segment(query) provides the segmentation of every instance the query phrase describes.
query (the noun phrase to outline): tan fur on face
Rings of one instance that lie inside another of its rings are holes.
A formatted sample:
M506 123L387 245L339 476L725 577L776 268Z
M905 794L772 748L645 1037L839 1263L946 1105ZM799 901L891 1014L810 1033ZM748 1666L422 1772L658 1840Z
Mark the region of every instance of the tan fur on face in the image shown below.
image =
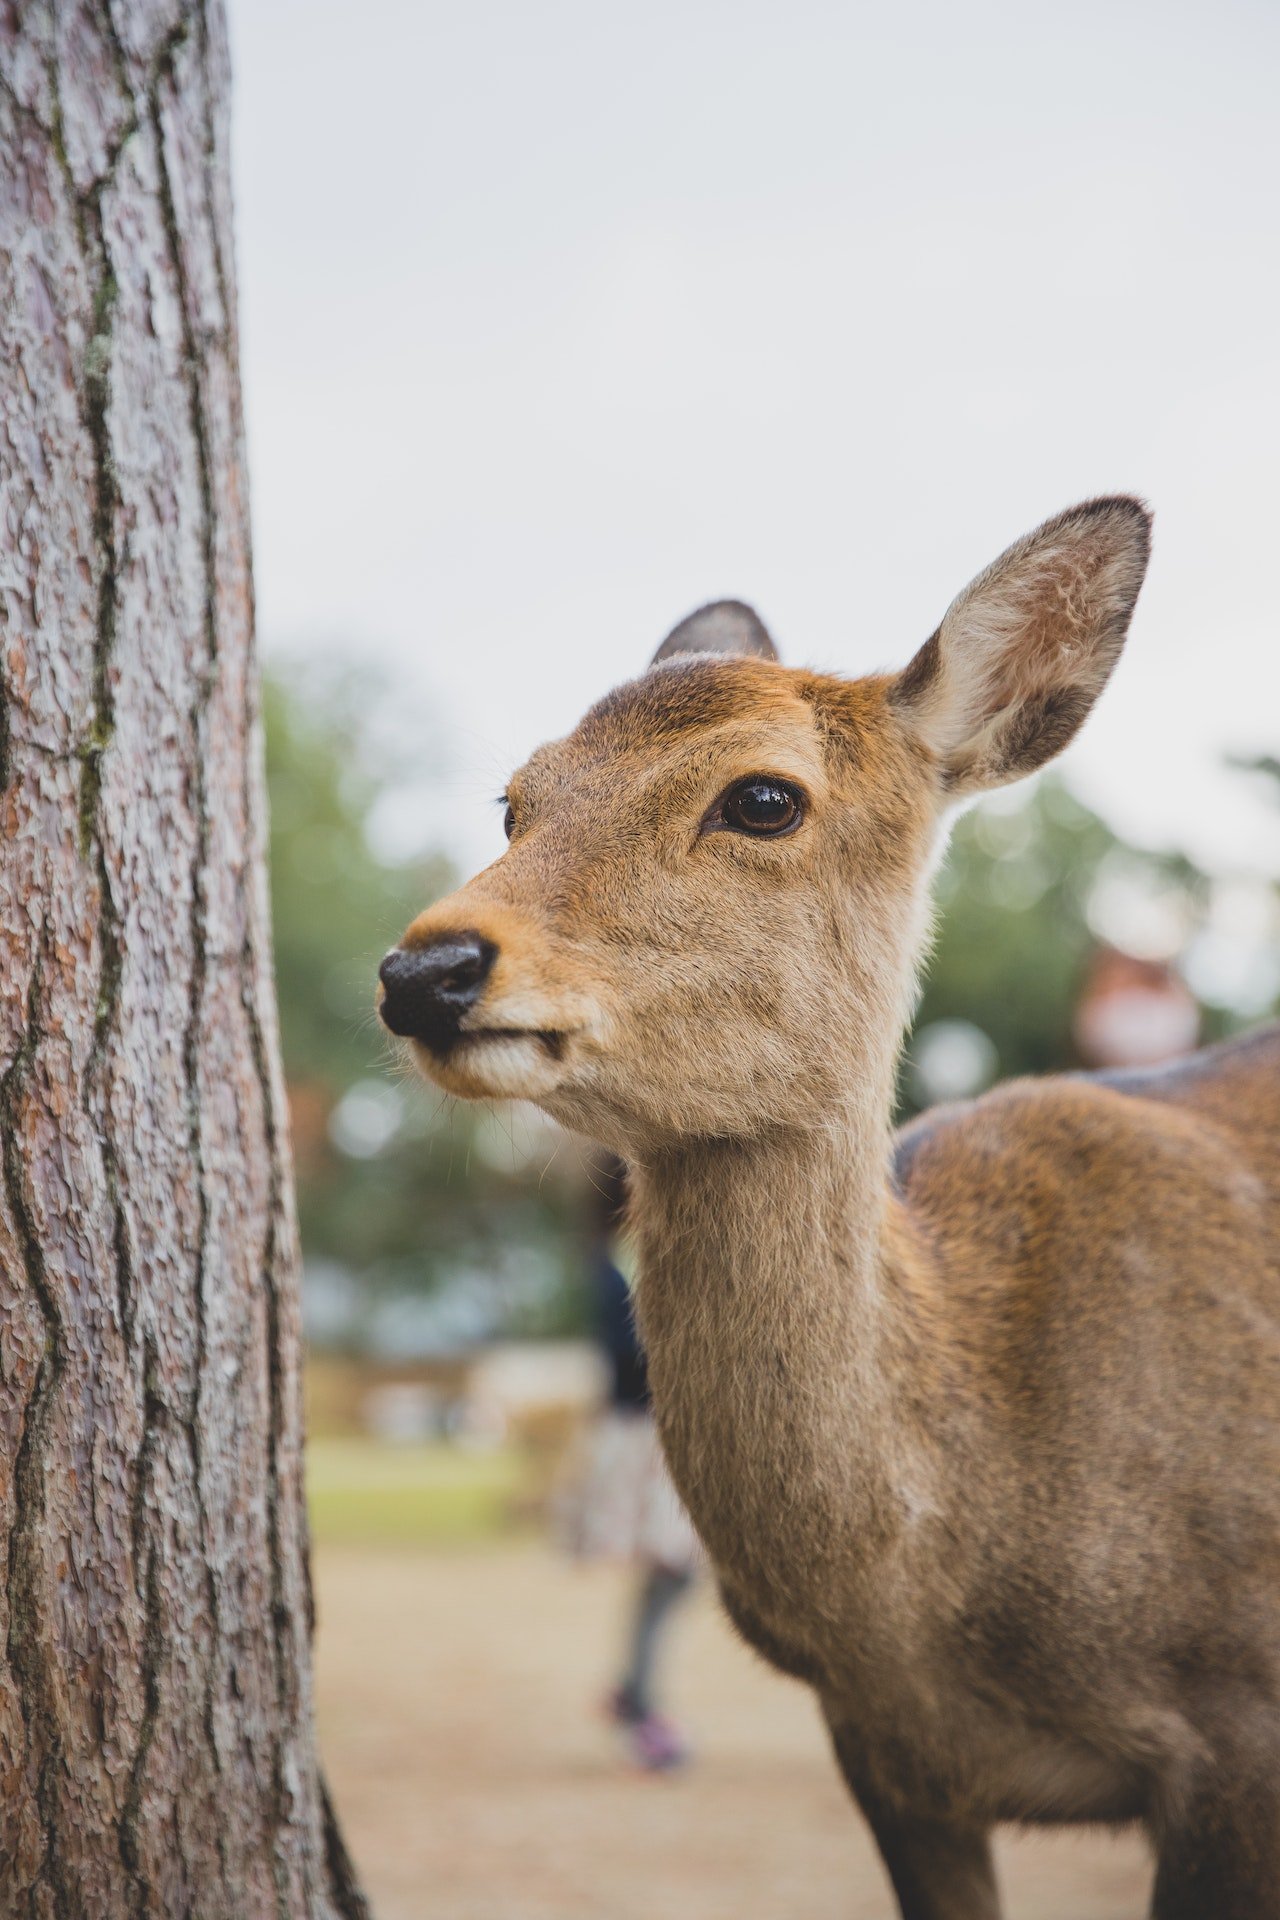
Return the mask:
M407 946L467 928L493 940L500 954L476 1024L535 1027L564 1036L560 1061L543 1060L527 1092L566 1122L628 1152L686 1136L746 1133L809 1114L816 1089L835 1093L828 1027L891 1026L910 993L919 889L915 875L934 831L926 759L887 711L885 681L848 684L758 661L691 658L664 665L600 703L567 740L540 750L509 784L516 827L505 858L414 923ZM700 832L708 808L733 781L763 771L796 781L808 796L808 815L796 835L775 843ZM509 1084L486 1083L484 1053L465 1047L459 1059L426 1064L443 1085L466 1094L511 1092ZM835 1002L828 997L832 940L846 955ZM881 955L887 947L903 948L901 974L885 972ZM673 1077L674 1058L690 1069Z
M927 917L927 881L949 802L1042 763L1069 738L1114 665L1146 560L1147 519L1134 501L1090 502L1019 542L967 589L905 672L856 682L698 651L718 634L763 656L760 623L734 602L681 622L678 656L600 702L567 739L539 751L511 783L516 829L505 857L413 924L407 945L473 930L499 950L456 1050L421 1060L438 1082L466 1095L519 1093L629 1155L640 1260L638 1305L659 1423L673 1474L711 1553L731 1617L763 1654L816 1689L847 1781L874 1829L907 1920L993 1920L999 1911L986 1834L997 1820L1144 1820L1159 1852L1156 1920L1261 1920L1280 1906L1280 1027L1198 1056L1167 1073L1018 1083L889 1135L896 1061ZM751 772L793 780L809 798L800 827L776 841L702 828L726 787Z

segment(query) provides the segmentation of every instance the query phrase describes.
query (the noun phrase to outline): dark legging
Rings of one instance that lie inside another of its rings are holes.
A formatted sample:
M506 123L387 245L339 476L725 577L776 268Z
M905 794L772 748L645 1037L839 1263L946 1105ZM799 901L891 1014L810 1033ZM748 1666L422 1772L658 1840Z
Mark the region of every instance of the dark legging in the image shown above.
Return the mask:
M654 1711L653 1676L660 1634L672 1610L693 1584L692 1570L677 1570L655 1563L647 1569L640 1582L631 1631L628 1668L619 1690L619 1700L628 1715L639 1721Z

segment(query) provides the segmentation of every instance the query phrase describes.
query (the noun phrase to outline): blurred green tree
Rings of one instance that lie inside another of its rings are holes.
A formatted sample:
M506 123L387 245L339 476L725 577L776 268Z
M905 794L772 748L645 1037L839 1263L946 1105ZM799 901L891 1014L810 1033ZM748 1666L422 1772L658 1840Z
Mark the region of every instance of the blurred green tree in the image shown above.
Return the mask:
M289 1079L341 1091L388 1058L372 1014L377 963L416 912L453 883L448 863L438 854L399 864L378 855L370 841L369 820L386 783L404 769L375 765L375 717L384 693L363 674L326 668L274 669L264 687L272 894L282 1033Z
M917 1040L938 1022L964 1022L986 1037L991 1047L985 1081L1076 1066L1070 1023L1087 964L1100 939L1093 907L1101 877L1118 874L1134 893L1158 890L1179 900L1189 929L1204 915L1208 889L1207 877L1181 854L1141 852L1127 846L1102 818L1072 794L1057 776L1047 776L1023 795L976 807L957 821L937 886L938 930L904 1063L901 1105L908 1116L927 1101L913 1067ZM1222 1031L1226 1016L1220 1008L1206 1008L1205 1033Z
M283 1053L291 1103L300 1222L307 1266L337 1268L356 1284L359 1314L385 1296L427 1292L462 1275L500 1279L522 1260L529 1271L558 1270L569 1260L565 1195L556 1181L538 1182L543 1163L524 1165L517 1141L505 1152L507 1120L445 1098L404 1073L373 1009L378 962L414 916L455 882L448 860L436 852L398 861L382 852L371 829L376 808L391 788L412 784L415 767L387 727L397 705L368 673L313 663L274 667L264 686L273 920ZM417 740L414 758L431 752L431 741Z
M1236 758L1230 763L1241 769L1265 776L1271 783L1273 801L1280 805L1280 757L1269 755L1264 755L1253 758Z

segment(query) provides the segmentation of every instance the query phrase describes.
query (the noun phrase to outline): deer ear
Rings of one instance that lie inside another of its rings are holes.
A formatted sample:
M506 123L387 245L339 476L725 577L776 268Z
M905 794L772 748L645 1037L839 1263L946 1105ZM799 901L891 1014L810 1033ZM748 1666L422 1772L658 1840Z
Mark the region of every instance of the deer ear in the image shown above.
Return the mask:
M652 665L679 655L706 653L756 657L776 661L778 654L769 632L751 607L736 600L722 600L702 607L685 618L668 634L653 657Z
M892 685L890 698L940 763L949 793L958 797L1007 783L1036 769L1057 754L1075 734L1109 678L1123 644L1146 567L1150 542L1150 515L1138 500L1119 495L1089 502L1058 515L1016 543L969 585L949 607L939 628Z

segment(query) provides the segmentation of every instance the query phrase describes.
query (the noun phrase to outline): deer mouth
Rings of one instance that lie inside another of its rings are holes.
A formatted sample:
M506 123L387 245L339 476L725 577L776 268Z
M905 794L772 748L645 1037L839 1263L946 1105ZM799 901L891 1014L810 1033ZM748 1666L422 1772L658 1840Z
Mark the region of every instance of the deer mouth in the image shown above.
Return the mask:
M449 1050L452 1055L471 1046L508 1042L531 1042L540 1045L552 1060L559 1062L563 1059L568 1033L564 1030L492 1026L463 1029L458 1032Z
M539 1099L553 1093L563 1079L565 1055L571 1035L569 1030L494 1025L460 1029L449 1036L447 1045L434 1047L419 1040L413 1050L423 1073L445 1091L468 1099Z

